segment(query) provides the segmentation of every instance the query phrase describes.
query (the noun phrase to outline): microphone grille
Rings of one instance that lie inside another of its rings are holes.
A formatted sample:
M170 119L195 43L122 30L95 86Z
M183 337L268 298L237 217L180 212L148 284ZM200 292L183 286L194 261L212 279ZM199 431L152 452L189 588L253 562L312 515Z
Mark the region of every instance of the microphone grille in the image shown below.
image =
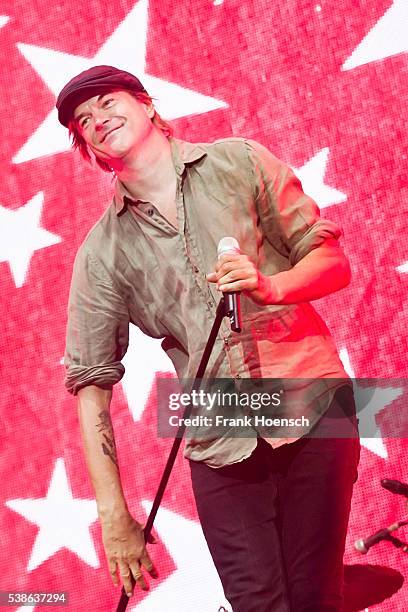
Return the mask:
M219 242L217 252L219 258L223 254L233 252L240 252L239 244L237 240L233 237L223 237Z
M365 554L368 552L363 539L362 538L355 541L354 548L359 552L363 554Z

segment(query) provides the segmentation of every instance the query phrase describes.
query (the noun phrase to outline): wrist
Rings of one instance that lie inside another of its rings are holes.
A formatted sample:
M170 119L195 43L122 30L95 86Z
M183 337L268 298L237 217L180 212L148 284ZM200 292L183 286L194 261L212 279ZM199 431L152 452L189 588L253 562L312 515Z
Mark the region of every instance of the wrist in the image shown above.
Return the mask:
M276 274L269 277L271 284L271 294L273 297L273 304L280 304L284 303L284 299L285 295L284 290L285 282L285 278L286 272L280 272Z
M259 279L259 287L261 295L263 295L263 299L264 305L272 305L279 304L281 299L280 284L276 278L280 273L271 276L267 276L260 274Z
M123 520L127 519L130 515L127 505L125 500L121 501L118 500L114 502L110 501L106 502L101 502L97 503L97 510L99 518L101 522L109 522L119 520Z

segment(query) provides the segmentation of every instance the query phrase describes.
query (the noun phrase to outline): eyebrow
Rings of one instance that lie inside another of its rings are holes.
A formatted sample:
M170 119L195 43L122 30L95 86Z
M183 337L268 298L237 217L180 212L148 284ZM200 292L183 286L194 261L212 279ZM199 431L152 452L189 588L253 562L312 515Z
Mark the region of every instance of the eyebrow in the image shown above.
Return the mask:
M75 116L75 121L78 122L85 116L89 115L91 113L87 112L82 112L84 113L80 113L76 118ZM97 103L99 103L101 99L109 93L114 93L112 92L106 92L108 93L100 94L97 99Z

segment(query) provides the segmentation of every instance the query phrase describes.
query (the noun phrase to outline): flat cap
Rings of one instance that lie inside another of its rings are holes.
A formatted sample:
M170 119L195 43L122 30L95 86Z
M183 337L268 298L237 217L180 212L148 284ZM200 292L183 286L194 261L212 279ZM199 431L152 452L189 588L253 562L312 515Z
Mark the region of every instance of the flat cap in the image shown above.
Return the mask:
M67 127L73 116L74 111L77 106L88 99L96 95L100 95L116 89L122 89L127 91L142 92L147 93L139 79L130 73L111 66L101 65L90 68L82 72L70 80L63 88L59 94L56 103L56 107L58 111L58 118L61 124Z

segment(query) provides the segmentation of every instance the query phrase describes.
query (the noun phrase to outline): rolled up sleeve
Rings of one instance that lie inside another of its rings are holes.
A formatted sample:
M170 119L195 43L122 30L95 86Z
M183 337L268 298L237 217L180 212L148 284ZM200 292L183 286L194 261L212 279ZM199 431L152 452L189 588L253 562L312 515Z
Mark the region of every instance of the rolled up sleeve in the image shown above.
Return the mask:
M110 388L121 379L125 371L121 361L127 350L129 333L129 316L127 307L122 298L115 289L109 275L102 265L85 247L81 247L75 259L69 297L68 316L64 362L66 368L65 385L68 391L75 396L82 387L90 385Z
M300 181L289 167L277 158L267 149L263 145L248 139L246 143L249 156L258 213L266 238L281 254L288 258L292 267L312 250L324 243L328 239L337 239L343 234L338 225L328 220L321 219L319 209L315 201L304 193Z

